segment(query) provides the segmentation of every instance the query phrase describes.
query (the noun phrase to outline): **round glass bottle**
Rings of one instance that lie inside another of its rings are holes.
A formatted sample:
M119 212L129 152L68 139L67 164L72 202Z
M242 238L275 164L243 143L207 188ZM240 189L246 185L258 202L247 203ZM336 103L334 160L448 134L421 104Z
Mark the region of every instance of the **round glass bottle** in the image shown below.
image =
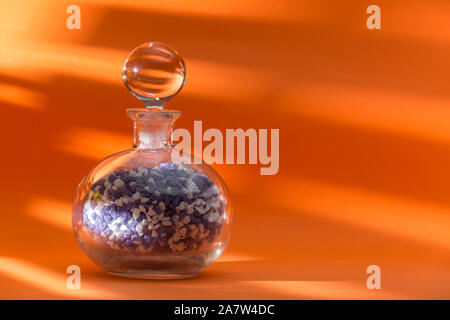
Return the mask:
M221 177L207 164L190 164L185 161L188 157L178 158L179 152L173 149L172 134L175 121L182 112L163 109L164 103L179 90L184 83L185 72L184 63L177 53L169 47L159 43L151 43L140 46L131 53L124 66L124 82L133 93L145 103L146 108L127 109L128 116L133 120L134 130L133 148L107 157L94 167L79 184L73 206L73 230L80 246L87 256L108 273L128 277L152 279L175 279L195 276L218 258L224 250L229 240L232 211L228 191ZM169 72L174 71L183 75L182 81L172 81L176 78ZM148 74L159 74L160 78L152 78ZM174 68L170 64L176 62L181 68ZM137 83L141 86L139 91L132 86Z

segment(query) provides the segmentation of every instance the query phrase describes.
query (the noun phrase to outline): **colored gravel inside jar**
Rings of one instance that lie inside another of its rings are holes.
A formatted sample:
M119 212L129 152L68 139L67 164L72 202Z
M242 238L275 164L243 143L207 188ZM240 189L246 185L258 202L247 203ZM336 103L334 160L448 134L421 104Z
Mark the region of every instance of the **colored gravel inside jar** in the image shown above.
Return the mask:
M225 213L225 204L219 188L204 174L180 165L172 164L164 164L159 167L149 168L142 167L117 171L113 172L94 183L87 195L83 211L83 226L93 238L109 248L144 253L184 252L188 251L206 249L218 238L224 221Z

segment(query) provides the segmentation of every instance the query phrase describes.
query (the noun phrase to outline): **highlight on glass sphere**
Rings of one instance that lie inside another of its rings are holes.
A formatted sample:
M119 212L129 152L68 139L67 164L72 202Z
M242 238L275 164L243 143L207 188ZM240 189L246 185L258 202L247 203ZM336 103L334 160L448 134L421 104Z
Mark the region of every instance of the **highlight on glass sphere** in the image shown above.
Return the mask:
M164 103L180 91L184 84L186 75L186 70L184 61L178 53L168 45L158 42L148 42L134 49L127 58L124 65L122 76L125 86L139 99L148 107L163 107Z

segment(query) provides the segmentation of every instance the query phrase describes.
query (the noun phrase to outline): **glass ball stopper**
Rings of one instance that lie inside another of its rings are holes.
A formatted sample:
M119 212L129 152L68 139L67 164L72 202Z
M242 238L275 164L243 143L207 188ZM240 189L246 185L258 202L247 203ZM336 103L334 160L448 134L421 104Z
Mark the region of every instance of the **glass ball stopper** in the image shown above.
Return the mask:
M144 103L147 108L163 108L166 102L180 91L185 82L186 74L186 69L185 64L182 58L174 49L167 45L159 42L149 42L141 45L134 49L128 56L123 67L122 78L127 89L140 100Z

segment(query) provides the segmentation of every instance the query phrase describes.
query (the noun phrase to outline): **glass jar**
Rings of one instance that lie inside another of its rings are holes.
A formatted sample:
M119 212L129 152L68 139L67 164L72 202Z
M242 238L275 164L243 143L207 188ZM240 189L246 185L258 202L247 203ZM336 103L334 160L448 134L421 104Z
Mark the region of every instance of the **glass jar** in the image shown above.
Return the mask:
M160 103L156 108L150 104L151 99L147 96L144 102L148 108L127 109L128 116L133 120L134 128L133 148L110 156L98 163L82 180L78 187L73 206L73 230L81 248L90 259L110 274L128 277L152 279L167 279L188 278L196 275L217 259L225 249L229 240L231 219L232 212L228 190L220 176L207 164L185 163L186 156L180 159L178 150L173 150L172 133L175 121L182 112L163 109ZM125 71L132 66L125 64L124 79L129 89L131 82ZM178 55L173 49L162 44L157 44L174 55ZM151 48L140 54L151 58L148 51L155 50ZM134 50L127 60L140 49L148 43Z

